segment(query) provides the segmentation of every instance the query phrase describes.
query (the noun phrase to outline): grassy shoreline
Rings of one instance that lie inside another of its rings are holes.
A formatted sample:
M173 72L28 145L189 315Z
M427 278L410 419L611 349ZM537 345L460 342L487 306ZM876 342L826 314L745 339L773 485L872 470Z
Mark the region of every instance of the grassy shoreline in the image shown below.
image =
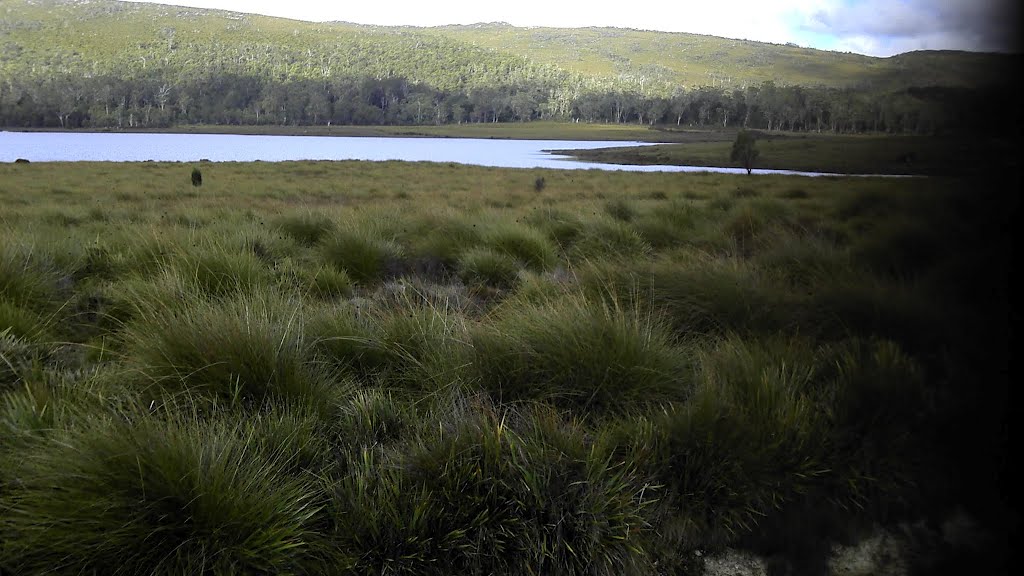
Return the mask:
M667 132L642 126L618 124L591 124L537 121L526 123L473 123L433 126L275 126L182 125L165 128L126 129L97 129L96 132L113 133L231 134L256 135L361 137L388 137L392 138L413 137L551 140L593 140L660 142L703 141L713 137L715 133L695 130L687 132ZM75 130L49 129L25 129L9 127L5 130L40 132L75 132Z
M970 175L991 170L1013 170L1017 162L1013 143L1007 139L974 137L947 137L876 135L846 135L764 132L756 132L759 155L754 168L822 172L846 174L915 175ZM636 147L606 148L594 150L562 150L552 151L586 161L619 164L738 167L737 163L729 161L733 135L720 134L721 140Z
M1000 489L1007 421L1010 233L1018 187L1003 180L841 178L498 169L428 162L201 163L202 187L191 186L191 163L41 163L0 165L0 569L14 576L51 572L377 574L524 573L699 574L706 555L730 547L758 553L795 574L824 574L832 543L858 540L874 526L907 527L907 559L921 572L957 560L989 574L1009 557L999 538L1011 523ZM977 548L948 547L935 527L957 514L969 516Z

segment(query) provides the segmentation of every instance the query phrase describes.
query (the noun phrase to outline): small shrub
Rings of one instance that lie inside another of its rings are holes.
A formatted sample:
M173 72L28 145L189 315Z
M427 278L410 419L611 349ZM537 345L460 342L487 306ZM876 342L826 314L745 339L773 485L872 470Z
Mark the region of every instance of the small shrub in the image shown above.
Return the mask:
M536 178L534 182L534 191L538 193L542 192L546 186L546 182L545 178L541 176Z
M201 170L198 168L193 168L191 175L191 183L193 187L197 187L201 186L203 182L203 178Z

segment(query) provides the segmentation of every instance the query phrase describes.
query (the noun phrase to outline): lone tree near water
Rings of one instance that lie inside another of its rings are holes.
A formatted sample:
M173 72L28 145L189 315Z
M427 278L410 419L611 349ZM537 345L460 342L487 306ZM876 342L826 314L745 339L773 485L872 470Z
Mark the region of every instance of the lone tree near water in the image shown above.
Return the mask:
M734 162L739 161L746 170L749 175L752 171L753 165L759 154L759 151L756 146L756 140L754 134L746 130L741 130L738 134L732 148L730 160Z

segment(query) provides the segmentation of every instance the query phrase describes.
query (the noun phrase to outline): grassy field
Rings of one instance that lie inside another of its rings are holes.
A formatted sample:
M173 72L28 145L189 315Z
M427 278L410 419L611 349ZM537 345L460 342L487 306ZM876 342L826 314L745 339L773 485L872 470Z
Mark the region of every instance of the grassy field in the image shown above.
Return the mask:
M728 546L758 552L777 574L824 574L831 544L856 540L876 525L901 526L913 570L997 573L1009 556L1005 533L1012 520L1000 485L1007 432L1010 228L1017 205L1015 182L995 179L903 179L507 170L430 163L302 162L276 163L0 164L0 575L44 574L701 574L704 557ZM944 540L938 525L956 514L971 519L967 539ZM194 167L202 172L202 187L189 184Z

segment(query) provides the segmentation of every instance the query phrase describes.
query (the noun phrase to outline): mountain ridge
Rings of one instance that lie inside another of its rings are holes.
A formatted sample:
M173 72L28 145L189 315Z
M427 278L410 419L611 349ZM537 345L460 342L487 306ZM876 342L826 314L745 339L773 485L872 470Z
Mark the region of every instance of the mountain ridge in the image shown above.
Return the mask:
M734 89L769 81L775 84L896 90L914 86L979 86L998 82L1017 55L955 51L915 51L884 58L795 46L680 32L667 32L611 27L556 28L548 27L518 27L499 22L424 27L366 25L342 21L314 22L230 11L110 0L0 0L0 72L23 73L25 68L40 67L50 74L46 52L70 52L56 67L63 73L83 74L90 65L93 72L114 70L128 75L141 73L154 60L170 67L188 67L189 59L176 59L175 43L191 45L199 58L203 47L222 54L260 50L265 62L289 61L283 69L272 65L246 71L315 79L316 66L296 70L295 59L326 59L339 54L352 66L324 66L345 75L352 69L378 76L400 75L447 90L492 84L497 79L479 75L479 68L506 68L505 81L542 76L559 82L598 89L619 89L666 96L676 89L706 86ZM429 60L416 52L432 51Z

